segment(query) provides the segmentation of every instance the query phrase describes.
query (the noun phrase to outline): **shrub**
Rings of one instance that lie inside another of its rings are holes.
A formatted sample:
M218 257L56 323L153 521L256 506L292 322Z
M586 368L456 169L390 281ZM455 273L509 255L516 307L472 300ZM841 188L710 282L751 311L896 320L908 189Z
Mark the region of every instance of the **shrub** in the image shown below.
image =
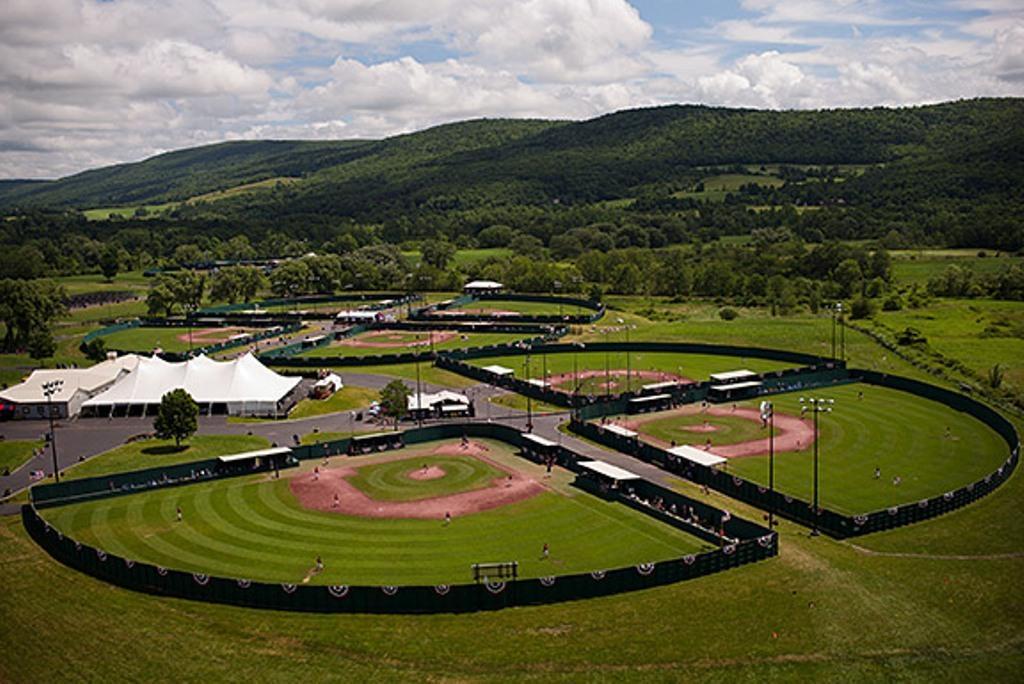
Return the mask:
M739 315L737 311L729 307L724 307L718 312L721 319L726 321L730 321L736 319Z

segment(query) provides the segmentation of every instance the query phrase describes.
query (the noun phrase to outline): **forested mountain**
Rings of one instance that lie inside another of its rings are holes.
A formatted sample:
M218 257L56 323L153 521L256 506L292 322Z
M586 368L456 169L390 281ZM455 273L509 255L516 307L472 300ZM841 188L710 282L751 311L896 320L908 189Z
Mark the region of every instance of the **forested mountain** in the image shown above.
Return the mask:
M875 239L893 248L918 245L986 247L1014 251L1024 246L1024 99L982 99L918 107L782 112L680 105L623 111L580 122L524 120L472 120L378 141L286 141L234 142L167 153L142 162L93 170L53 182L0 182L0 245L31 246L59 271L96 267L101 243L112 242L131 256L145 254L150 263L169 258L183 244L229 255L218 246L241 235L264 257L312 250L340 252L383 242L414 247L420 240L443 239L464 247L508 246L519 236L561 258L593 249L656 247L780 228L805 241ZM76 209L128 207L109 221L89 221ZM27 260L8 249L5 259L13 268ZM133 216L134 208L145 204L165 206Z
M0 206L88 207L167 202L275 177L304 177L304 182L255 199L280 212L360 216L424 206L472 206L482 204L540 204L554 200L571 203L630 197L650 191L683 189L701 175L694 168L738 164L844 165L890 163L901 160L938 169L945 164L986 164L993 170L1004 164L1020 164L1023 156L1024 103L1008 99L961 102L914 108L776 112L691 106L672 106L624 111L577 123L503 120L479 120L447 125L382 141L301 142L291 141L233 142L167 153L142 162L97 169L49 183L0 185ZM255 198L239 199L248 207Z

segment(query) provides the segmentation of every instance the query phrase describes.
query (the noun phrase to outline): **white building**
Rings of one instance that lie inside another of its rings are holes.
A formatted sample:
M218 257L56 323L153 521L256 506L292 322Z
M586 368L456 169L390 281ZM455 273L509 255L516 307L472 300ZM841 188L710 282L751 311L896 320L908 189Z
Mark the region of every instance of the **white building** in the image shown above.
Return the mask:
M463 289L465 294L471 295L486 294L496 294L504 291L504 285L498 282L485 280L475 280L466 284Z
M47 417L47 399L44 394L43 384L53 381L62 381L51 398L54 418L65 418L78 415L85 401L107 389L136 368L141 357L132 354L112 358L88 368L42 369L33 371L26 381L0 392L0 398L15 405L14 417L24 419Z
M411 394L407 399L407 409L412 417L445 416L465 416L471 413L470 400L465 395L447 390L442 390L436 393Z

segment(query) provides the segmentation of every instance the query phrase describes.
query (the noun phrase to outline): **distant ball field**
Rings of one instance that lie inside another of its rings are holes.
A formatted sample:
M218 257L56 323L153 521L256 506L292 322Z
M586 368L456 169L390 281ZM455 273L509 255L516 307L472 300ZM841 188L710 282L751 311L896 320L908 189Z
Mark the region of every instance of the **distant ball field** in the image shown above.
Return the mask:
M367 457L334 457L326 464L306 461L301 468L283 471L280 480L260 474L47 509L43 515L64 534L112 553L174 569L255 580L336 584L427 584L471 582L471 563L519 561L520 577L538 577L621 567L675 558L707 548L700 540L623 506L606 502L569 486L571 474L556 468L548 477L544 468L517 457L511 447L498 442L475 440L464 454L460 442L434 442ZM316 556L323 558L323 572L313 572ZM549 544L550 557L542 558L542 545ZM183 521L176 521L176 507L182 508Z
M784 418L796 418L801 425L798 448L776 448L775 487L784 493L810 502L812 496L813 432L810 413L800 419L800 396L834 399L833 412L819 414L819 495L822 506L846 514L865 513L942 494L979 479L998 468L1009 455L1004 441L981 421L938 402L896 390L858 383L772 396L776 412L776 441L782 440L780 425ZM767 486L768 478L768 432L756 417L759 400L736 404L742 417L732 414L732 404L712 406L710 414L702 413L698 405L670 413L656 413L619 418L648 441L664 446L672 444L710 445L711 451L728 457L727 472ZM754 443L751 455L733 456L738 446Z
M298 356L356 356L387 355L416 352L443 351L512 343L530 336L526 334L461 332L449 330L419 331L397 330L374 330L334 341L327 347L317 347L301 353Z

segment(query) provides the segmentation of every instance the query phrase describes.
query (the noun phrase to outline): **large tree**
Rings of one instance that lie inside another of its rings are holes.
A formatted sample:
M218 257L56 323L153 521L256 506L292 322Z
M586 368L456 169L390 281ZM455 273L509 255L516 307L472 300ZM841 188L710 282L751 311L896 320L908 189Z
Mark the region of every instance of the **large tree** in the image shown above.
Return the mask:
M36 331L45 330L48 336L51 323L67 311L64 304L65 296L63 288L48 280L25 280L5 279L0 281L0 325L4 330L2 345L3 352L13 352L24 348L28 345L30 336Z
M412 393L405 384L400 380L396 379L387 384L380 392L380 402L385 414L394 418L397 429L398 422L408 413L408 398Z
M196 432L198 428L198 406L186 390L180 388L171 391L163 395L157 416L154 421L154 429L157 437L163 439L174 438L176 446L180 446L182 440L186 439Z

